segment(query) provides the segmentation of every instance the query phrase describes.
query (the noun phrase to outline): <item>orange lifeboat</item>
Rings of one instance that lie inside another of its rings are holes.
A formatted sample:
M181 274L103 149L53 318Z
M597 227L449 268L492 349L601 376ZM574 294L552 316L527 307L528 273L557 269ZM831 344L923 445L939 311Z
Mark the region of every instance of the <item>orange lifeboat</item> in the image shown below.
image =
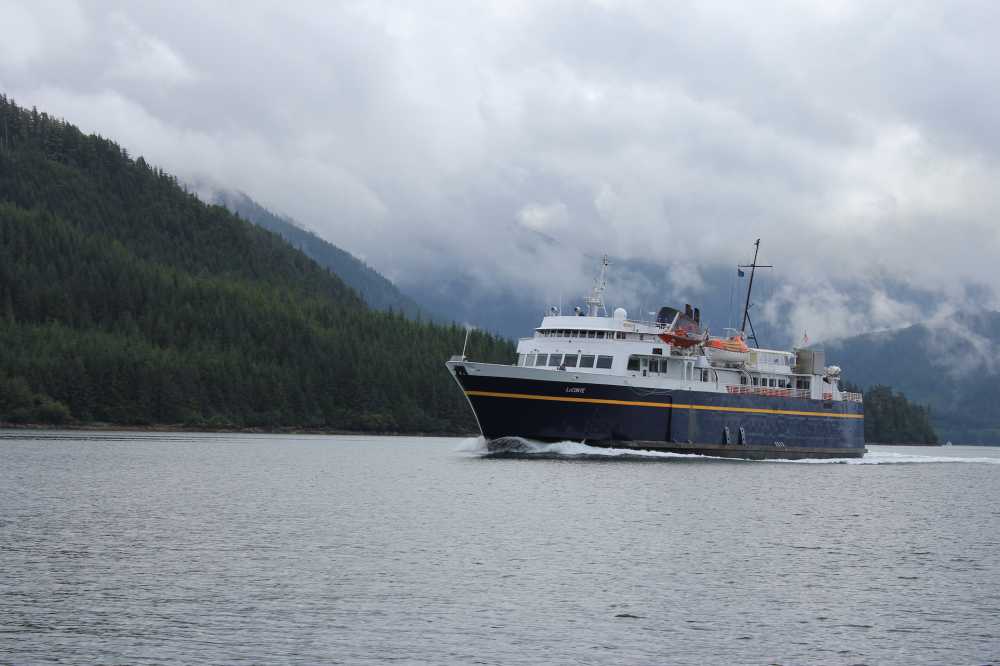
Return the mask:
M711 338L704 342L704 346L713 361L745 361L750 350L746 344L741 333L728 338Z
M741 335L737 334L727 339L721 338L711 338L705 342L705 347L716 350L722 350L730 352L743 353L748 353L749 349Z
M666 343L681 348L688 348L700 344L704 341L704 337L702 333L695 329L687 330L683 328L659 334L659 338Z
M657 317L657 323L665 326L665 330L658 337L664 342L678 348L689 348L703 343L707 336L707 332L702 330L700 324L700 311L696 308L692 308L690 304L686 304L683 311L667 306L661 307Z

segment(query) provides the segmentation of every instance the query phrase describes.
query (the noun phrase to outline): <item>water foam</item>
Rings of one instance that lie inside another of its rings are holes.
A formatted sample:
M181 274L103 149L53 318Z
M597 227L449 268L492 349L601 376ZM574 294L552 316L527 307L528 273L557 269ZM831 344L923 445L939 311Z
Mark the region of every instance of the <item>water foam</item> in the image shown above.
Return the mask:
M807 464L828 464L832 463L873 465L888 464L962 463L969 464L1000 464L1000 458L943 456L885 452L870 452L862 458L805 459L801 460L777 460L772 462Z
M472 437L461 440L458 445L453 449L457 452L468 453L478 453L482 454L488 452L487 441L482 435L478 437Z
M744 460L736 458L724 458L711 456L650 450L596 447L578 441L543 442L517 437L508 437L490 442L481 436L462 440L456 447L454 451L487 457L591 458L606 459L612 458L625 459ZM800 459L775 459L755 462L805 464L846 464L861 465L953 463L1000 465L1000 458L948 456L887 452L870 452L862 458Z
M718 458L696 454L688 454L649 450L599 447L592 446L576 441L543 442L517 437L506 437L488 443L483 437L463 439L454 450L461 452L496 457L589 458L669 459L695 459L718 460Z

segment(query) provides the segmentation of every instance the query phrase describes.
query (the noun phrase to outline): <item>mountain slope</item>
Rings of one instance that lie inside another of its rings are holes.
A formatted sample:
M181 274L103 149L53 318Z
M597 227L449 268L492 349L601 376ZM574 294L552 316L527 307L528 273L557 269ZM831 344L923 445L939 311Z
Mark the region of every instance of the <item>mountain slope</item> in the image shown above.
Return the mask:
M241 220L219 206L208 206L179 187L175 178L129 155L110 140L84 135L71 124L19 108L0 95L0 127L7 128L0 142L0 410L0 419L36 420L65 408L73 419L129 423L183 423L192 425L295 426L380 430L468 432L475 426L464 400L443 367L443 361L462 346L464 330L408 321L402 315L371 311L344 282L272 233ZM513 352L509 342L476 332L469 341L471 356L492 360L509 360Z
M951 440L955 443L977 443L1000 444L1000 415L995 408L1000 394L1000 367L995 359L996 350L1000 344L1000 312L962 313L949 321L934 325L918 324L899 330L861 335L827 344L828 356L835 358L849 380L864 387L886 384L904 392L911 401L931 406L932 420L943 441Z
M360 295L367 305L375 309L401 312L411 317L417 317L420 313L420 308L412 299L405 295L389 280L350 253L324 240L313 233L298 226L292 220L277 215L260 205L244 193L223 190L215 193L213 202L225 207L245 219L278 235L322 266L331 270Z

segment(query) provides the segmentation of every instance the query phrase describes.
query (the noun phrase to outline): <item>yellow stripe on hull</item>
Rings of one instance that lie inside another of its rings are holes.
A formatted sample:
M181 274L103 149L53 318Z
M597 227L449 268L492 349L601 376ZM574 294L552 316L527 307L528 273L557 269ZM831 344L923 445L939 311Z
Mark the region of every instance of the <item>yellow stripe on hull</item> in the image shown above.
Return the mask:
M475 397L493 397L577 403L601 404L661 408L685 409L732 412L834 418L863 419L863 414L832 413L808 411L755 408L732 407L668 403L592 398L553 396L483 391L467 390L465 395Z

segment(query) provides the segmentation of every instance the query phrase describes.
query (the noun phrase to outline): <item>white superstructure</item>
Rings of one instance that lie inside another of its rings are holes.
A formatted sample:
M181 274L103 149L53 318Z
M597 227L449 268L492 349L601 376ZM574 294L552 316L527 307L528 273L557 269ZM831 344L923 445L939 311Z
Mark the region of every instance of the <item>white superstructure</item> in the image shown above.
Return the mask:
M607 262L606 256L592 295L586 299L587 313L579 309L576 315L551 314L544 317L532 336L519 339L515 377L540 378L539 373L566 373L567 381L595 381L594 375L603 375L600 381L652 388L677 389L809 398L820 400L861 400L860 394L839 391L839 370L836 366L824 367L824 352L798 348L792 352L748 347L746 352L730 352L710 347L707 331L703 343L682 348L668 342L675 321L641 321L628 319L626 311L618 307L611 316L600 316L599 311L605 310L602 298Z

